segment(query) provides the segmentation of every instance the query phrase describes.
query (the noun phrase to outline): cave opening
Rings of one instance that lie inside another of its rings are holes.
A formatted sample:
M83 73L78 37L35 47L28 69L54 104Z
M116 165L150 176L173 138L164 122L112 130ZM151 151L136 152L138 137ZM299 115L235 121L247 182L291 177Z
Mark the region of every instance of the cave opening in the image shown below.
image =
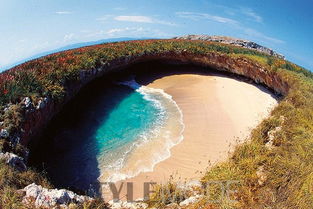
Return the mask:
M98 156L100 151L97 143L94 139L97 131L101 125L110 115L113 110L126 98L133 94L134 90L118 84L118 82L134 77L142 85L146 85L155 80L169 75L186 74L215 75L228 77L253 84L252 80L245 77L225 72L218 71L214 69L193 64L179 63L158 60L138 63L116 70L92 81L81 89L77 95L63 107L61 111L55 115L45 128L41 135L32 140L29 146L31 151L30 152L29 164L41 171L45 172L47 176L53 185L58 188L65 188L70 189L78 193L96 196L100 194L100 185L98 179L101 174L99 167ZM265 89L260 87L262 91Z

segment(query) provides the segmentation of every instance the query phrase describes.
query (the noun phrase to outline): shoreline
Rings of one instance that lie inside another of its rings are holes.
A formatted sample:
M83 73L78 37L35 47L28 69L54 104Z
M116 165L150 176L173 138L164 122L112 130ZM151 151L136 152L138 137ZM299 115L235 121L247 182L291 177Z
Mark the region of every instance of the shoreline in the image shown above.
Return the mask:
M257 86L238 80L219 75L207 75L191 74L187 74L173 75L169 75L155 79L153 76L137 78L138 83L147 84L147 87L162 89L173 98L183 113L183 119L185 127L183 134L184 139L178 144L171 148L171 153L170 157L156 164L152 172L143 172L136 176L119 182L116 185L118 189L123 182L121 194L122 199L126 197L126 182L133 182L134 199L143 198L143 182L150 182L165 183L171 178L175 181L188 181L197 180L202 177L204 172L214 164L226 160L235 145L244 141L250 134L251 130L258 125L260 121L268 116L270 111L278 102L264 88Z
M99 178L100 182L117 182L134 177L144 172L152 172L155 165L169 158L171 154L170 153L171 148L180 143L183 139L184 124L183 123L183 115L181 110L172 98L172 96L166 93L161 89L144 86L139 85L135 80L128 80L124 82L119 82L120 85L124 85L134 90L138 93L153 106L159 110L159 112L156 116L156 121L150 123L151 127L141 133L142 134L137 135L137 140L133 144L128 146L133 146L133 150L129 151L127 157L124 156L125 159L123 167L119 170L103 171ZM105 166L105 164L100 166Z

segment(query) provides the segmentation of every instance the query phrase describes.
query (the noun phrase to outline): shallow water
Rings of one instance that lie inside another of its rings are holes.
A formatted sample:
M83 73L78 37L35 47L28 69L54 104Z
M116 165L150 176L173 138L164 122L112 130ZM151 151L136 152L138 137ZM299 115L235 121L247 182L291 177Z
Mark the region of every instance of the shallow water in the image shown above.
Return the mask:
M138 85L133 81L116 84L104 89L94 89L95 92L85 92L83 97L75 102L62 112L60 117L55 119L45 136L45 145L36 153L52 181L57 187L73 188L81 190L86 190L104 181L116 181L135 176L144 171L152 171L155 164L170 156L170 148L181 141L183 128L182 114L178 107L171 97L159 89L154 89Z
M172 99L172 97L160 89L155 89L139 85L133 80L129 81L119 83L125 85L135 90L132 94L121 102L111 113L101 128L105 136L100 136L97 141L101 143L101 138L112 139L117 142L128 141L124 144L115 146L115 148L106 153L104 151L108 146L100 146L102 150L98 156L99 167L101 171L100 182L114 182L138 175L141 172L153 171L154 165L170 156L170 148L181 141L183 138L182 134L184 127L182 120L182 114L176 103ZM111 121L119 121L117 127L110 129ZM111 130L121 137L115 138L108 134Z

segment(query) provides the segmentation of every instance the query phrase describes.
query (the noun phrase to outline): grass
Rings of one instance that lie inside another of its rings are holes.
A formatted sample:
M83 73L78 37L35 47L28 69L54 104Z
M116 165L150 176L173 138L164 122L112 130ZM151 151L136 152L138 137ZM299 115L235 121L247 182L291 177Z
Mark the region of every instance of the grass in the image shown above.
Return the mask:
M244 59L249 63L255 63L273 74L280 84L284 82L288 85L288 92L272 113L270 118L263 121L253 132L249 141L238 146L228 161L215 166L206 173L202 179L203 184L215 180L240 180L241 183L234 196L236 203L225 201L218 203L206 204L205 208L312 208L313 200L313 73L285 60L280 59L252 50L216 43L201 41L171 40L146 40L104 44L81 48L53 54L25 63L0 74L0 121L4 121L0 128L6 128L11 135L17 132L24 121L24 111L20 103L25 96L30 97L34 105L43 97L51 97L55 103L60 103L65 99L69 84L82 81L80 75L82 70L87 72L105 66L102 70L106 70L110 64L119 60L151 54L172 53L179 55L186 53L205 56L214 54L229 58L235 62L239 62ZM31 170L21 173L13 170L2 162L0 166L0 208L20 208L20 196L16 191L33 182L46 186L51 186L41 174ZM16 148L6 139L0 139L0 147L5 150L18 153L22 148ZM268 132L277 127L282 127L274 136L273 146L270 150L265 146L268 141ZM258 182L259 178L257 172L261 165L264 169L266 180L261 186ZM170 188L169 198L178 193L174 184L164 185ZM84 208L103 208L103 202L98 202ZM151 197L158 207L164 206L158 200L158 193ZM213 188L209 194L219 196L219 190ZM206 203L205 199L192 207L197 208ZM11 108L5 111L7 104L11 104Z
M18 190L34 182L42 185L48 188L51 188L51 186L45 178L43 174L34 171L30 169L24 172L19 172L15 170L11 167L7 165L2 161L0 161L0 208L7 209L23 208L22 205L22 197Z
M18 191L31 183L35 183L41 185L46 188L52 188L52 186L46 178L44 173L40 173L34 170L30 169L23 172L19 172L15 170L11 167L7 165L2 161L0 161L0 208L3 209L28 209L26 208L32 209L34 205L26 205L22 203L23 194ZM102 209L108 207L101 199L97 199L91 202L86 202L80 205L73 205L69 208L82 209Z
M257 208L261 205L268 208L312 208L313 202L312 178L313 168L312 162L313 152L313 109L312 107L313 101L312 80L300 76L299 81L294 83L295 90L291 90L289 93L273 112L271 117L263 121L252 133L251 140L237 147L231 158L226 162L215 167L206 173L202 180L204 182L214 179L218 180L225 179L240 179L243 183L239 189L237 198L238 202L237 208ZM268 132L278 126L282 127L280 132L275 136L273 149L267 149L265 146ZM259 166L264 166L267 174L267 180L265 185L259 185L256 172ZM281 119L282 115L284 119L282 123Z

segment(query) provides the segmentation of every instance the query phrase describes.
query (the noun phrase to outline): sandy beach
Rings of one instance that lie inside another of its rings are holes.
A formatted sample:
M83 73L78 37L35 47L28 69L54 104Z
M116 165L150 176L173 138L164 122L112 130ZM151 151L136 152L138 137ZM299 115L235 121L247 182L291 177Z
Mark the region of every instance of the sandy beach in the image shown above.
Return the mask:
M227 159L234 145L243 141L248 137L252 129L257 126L260 121L268 116L270 112L275 106L278 103L266 89L241 81L221 75L179 74L166 76L147 82L149 87L162 89L167 93L171 95L182 111L185 128L183 134L184 138L182 142L175 146L171 150L171 157L159 163L154 167L154 171L142 173L135 177L125 180L120 198L126 195L126 182L133 182L135 199L143 197L143 182L151 182L165 183L172 175L176 181L180 181L198 179L203 176L203 172L213 164Z

